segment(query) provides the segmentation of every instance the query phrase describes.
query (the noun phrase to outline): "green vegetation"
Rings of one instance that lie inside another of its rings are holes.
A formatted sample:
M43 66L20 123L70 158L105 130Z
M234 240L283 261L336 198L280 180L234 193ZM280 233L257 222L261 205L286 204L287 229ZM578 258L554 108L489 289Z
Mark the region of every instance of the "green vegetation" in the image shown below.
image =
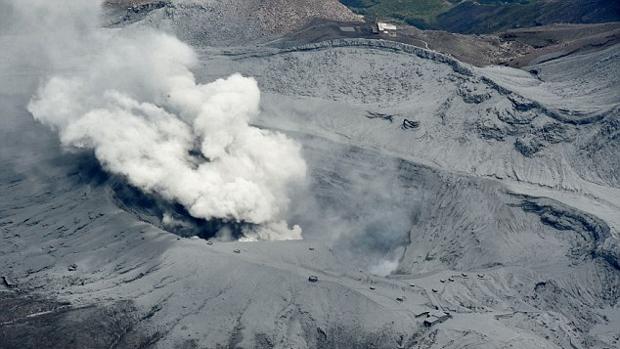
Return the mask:
M466 33L493 33L515 28L521 28L545 25L556 23L596 23L620 21L620 6L618 0L563 0L559 1L539 0L339 0L356 12L366 16L370 20L390 20L410 24L422 29L438 29L451 32Z
M461 0L340 0L343 4L351 8L355 11L370 18L397 20L423 28L432 27L439 15L448 11L463 1ZM537 0L477 0L478 3L489 6L499 6L530 3Z
M441 13L448 10L453 6L450 2L439 0L343 0L342 3L350 7L357 12L369 17L376 18L384 18L395 19L413 23L422 22L428 23L433 22L434 18Z

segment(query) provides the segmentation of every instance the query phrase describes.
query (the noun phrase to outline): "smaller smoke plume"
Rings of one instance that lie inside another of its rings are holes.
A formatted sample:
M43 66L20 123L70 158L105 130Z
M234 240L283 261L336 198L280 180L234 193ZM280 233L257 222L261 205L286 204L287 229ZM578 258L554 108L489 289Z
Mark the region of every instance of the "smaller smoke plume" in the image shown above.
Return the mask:
M289 203L288 187L305 179L306 167L299 145L281 134L252 127L248 122L259 112L260 92L254 79L236 75L207 84L197 83L191 70L197 60L192 49L172 36L149 29L102 30L94 24L82 23L79 18L93 18L91 1L60 1L71 3L69 14L52 16L59 20L53 24L47 20L43 29L60 35L42 46L57 62L65 57L72 66L55 70L30 103L29 109L36 119L58 131L62 144L67 147L92 150L106 170L124 176L133 186L183 204L192 216L207 219L214 218L252 223L256 227L246 233L246 239L301 239L301 229L297 226L290 229L283 220ZM27 13L57 13L62 4L33 0L30 5L37 7ZM82 45L71 47L65 44L63 38L79 38ZM39 16L30 16L25 20L32 20L35 28ZM13 5L18 9L24 7L16 0Z

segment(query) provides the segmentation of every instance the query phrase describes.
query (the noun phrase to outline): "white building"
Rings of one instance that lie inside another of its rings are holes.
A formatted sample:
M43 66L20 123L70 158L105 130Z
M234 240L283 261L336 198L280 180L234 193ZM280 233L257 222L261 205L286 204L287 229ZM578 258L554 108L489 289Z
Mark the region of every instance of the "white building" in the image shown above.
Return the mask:
M393 31L397 30L397 29L396 25L388 23L382 22L377 22L377 25L379 32L388 33L391 31Z

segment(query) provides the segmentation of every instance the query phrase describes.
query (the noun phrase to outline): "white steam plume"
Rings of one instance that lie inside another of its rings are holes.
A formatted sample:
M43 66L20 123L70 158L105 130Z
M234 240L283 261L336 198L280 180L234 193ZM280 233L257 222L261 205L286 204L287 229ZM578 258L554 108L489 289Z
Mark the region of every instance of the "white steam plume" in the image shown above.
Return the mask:
M248 239L301 239L301 228L289 229L282 220L289 203L287 191L290 185L303 180L306 174L306 166L299 145L281 134L252 127L248 123L259 111L260 92L255 80L237 74L208 84L197 83L191 71L197 60L192 49L172 36L146 28L113 30L99 28L95 22L84 23L83 18L94 18L92 0L49 1L43 0L14 0L11 5L19 12L27 12L35 29L40 16L45 19L39 27L50 40L39 43L54 61L50 65L54 70L29 105L29 109L36 119L58 131L62 144L68 147L91 149L107 171L124 176L132 185L183 204L192 216L206 219L217 218L254 223L262 226L248 234ZM71 62L70 67L56 68L63 65L63 59ZM80 45L68 44L65 40L79 40ZM65 4L70 11L59 14Z

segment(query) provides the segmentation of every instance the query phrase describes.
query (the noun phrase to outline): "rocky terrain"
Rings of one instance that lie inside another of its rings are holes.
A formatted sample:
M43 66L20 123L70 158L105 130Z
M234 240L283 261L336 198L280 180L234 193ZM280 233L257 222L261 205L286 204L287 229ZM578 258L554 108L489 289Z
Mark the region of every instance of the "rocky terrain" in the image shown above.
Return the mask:
M122 25L138 21L163 29L172 31L181 38L194 43L220 46L246 44L258 41L267 41L286 33L300 29L314 20L326 20L344 22L358 22L360 18L335 0L301 1L272 0L266 1L246 0L242 1L236 0L217 1L207 0L175 0L171 1L109 1L108 6L112 12L110 23Z
M290 43L313 43L342 38L359 38L380 39L399 42L422 48L434 50L475 66L502 65L525 69L527 66L574 53L596 50L620 43L620 24L616 22L597 24L559 24L512 30L492 34L476 35L469 35L433 30L422 30L406 25L398 25L396 30L389 33L377 33L373 31L375 23L342 23L323 21L314 22L300 30L294 32L279 40L281 46ZM352 32L343 31L342 28L353 28Z
M183 209L152 195L142 193L100 167L92 153L63 151L54 132L34 121L25 108L39 81L31 66L8 70L12 62L0 63L1 78L9 84L0 84L0 161L0 310L0 348L483 348L610 348L620 346L620 156L620 99L618 81L620 46L615 44L527 61L523 69L469 64L439 52L401 42L355 37L295 41L295 29L315 16L299 15L299 24L260 21L256 30L239 36L244 24L227 25L234 13L265 13L278 7L233 7L214 2L199 10L195 0L187 7L180 1L115 22L127 9L110 14L108 24L167 26L195 44L200 60L194 71L199 81L209 82L236 72L255 77L262 92L261 112L252 122L260 128L281 131L301 144L309 172L309 186L293 193L288 221L303 227L303 241L227 241L207 226L221 224L192 219ZM296 14L317 11L332 19L354 20L350 12L323 2L292 6ZM10 50L19 36L1 35L0 48ZM532 43L533 37L522 31L513 33L518 39ZM175 225L162 214L172 212Z
M118 0L106 2L109 13L108 25L114 26L144 23L172 32L197 45L222 46L234 46L263 43L297 43L318 42L333 39L362 37L395 41L433 50L452 56L461 61L479 66L495 64L521 68L548 59L576 52L610 46L620 42L620 25L616 22L593 24L574 24L560 23L520 29L500 28L507 31L477 35L464 35L450 31L436 30L421 30L412 25L399 24L397 31L389 35L376 32L376 24L372 18L363 19L334 1L315 2L299 4L290 1L269 3L245 1L241 3L233 1L229 3L203 1L158 1L150 0L136 1ZM347 27L352 31L342 31Z

